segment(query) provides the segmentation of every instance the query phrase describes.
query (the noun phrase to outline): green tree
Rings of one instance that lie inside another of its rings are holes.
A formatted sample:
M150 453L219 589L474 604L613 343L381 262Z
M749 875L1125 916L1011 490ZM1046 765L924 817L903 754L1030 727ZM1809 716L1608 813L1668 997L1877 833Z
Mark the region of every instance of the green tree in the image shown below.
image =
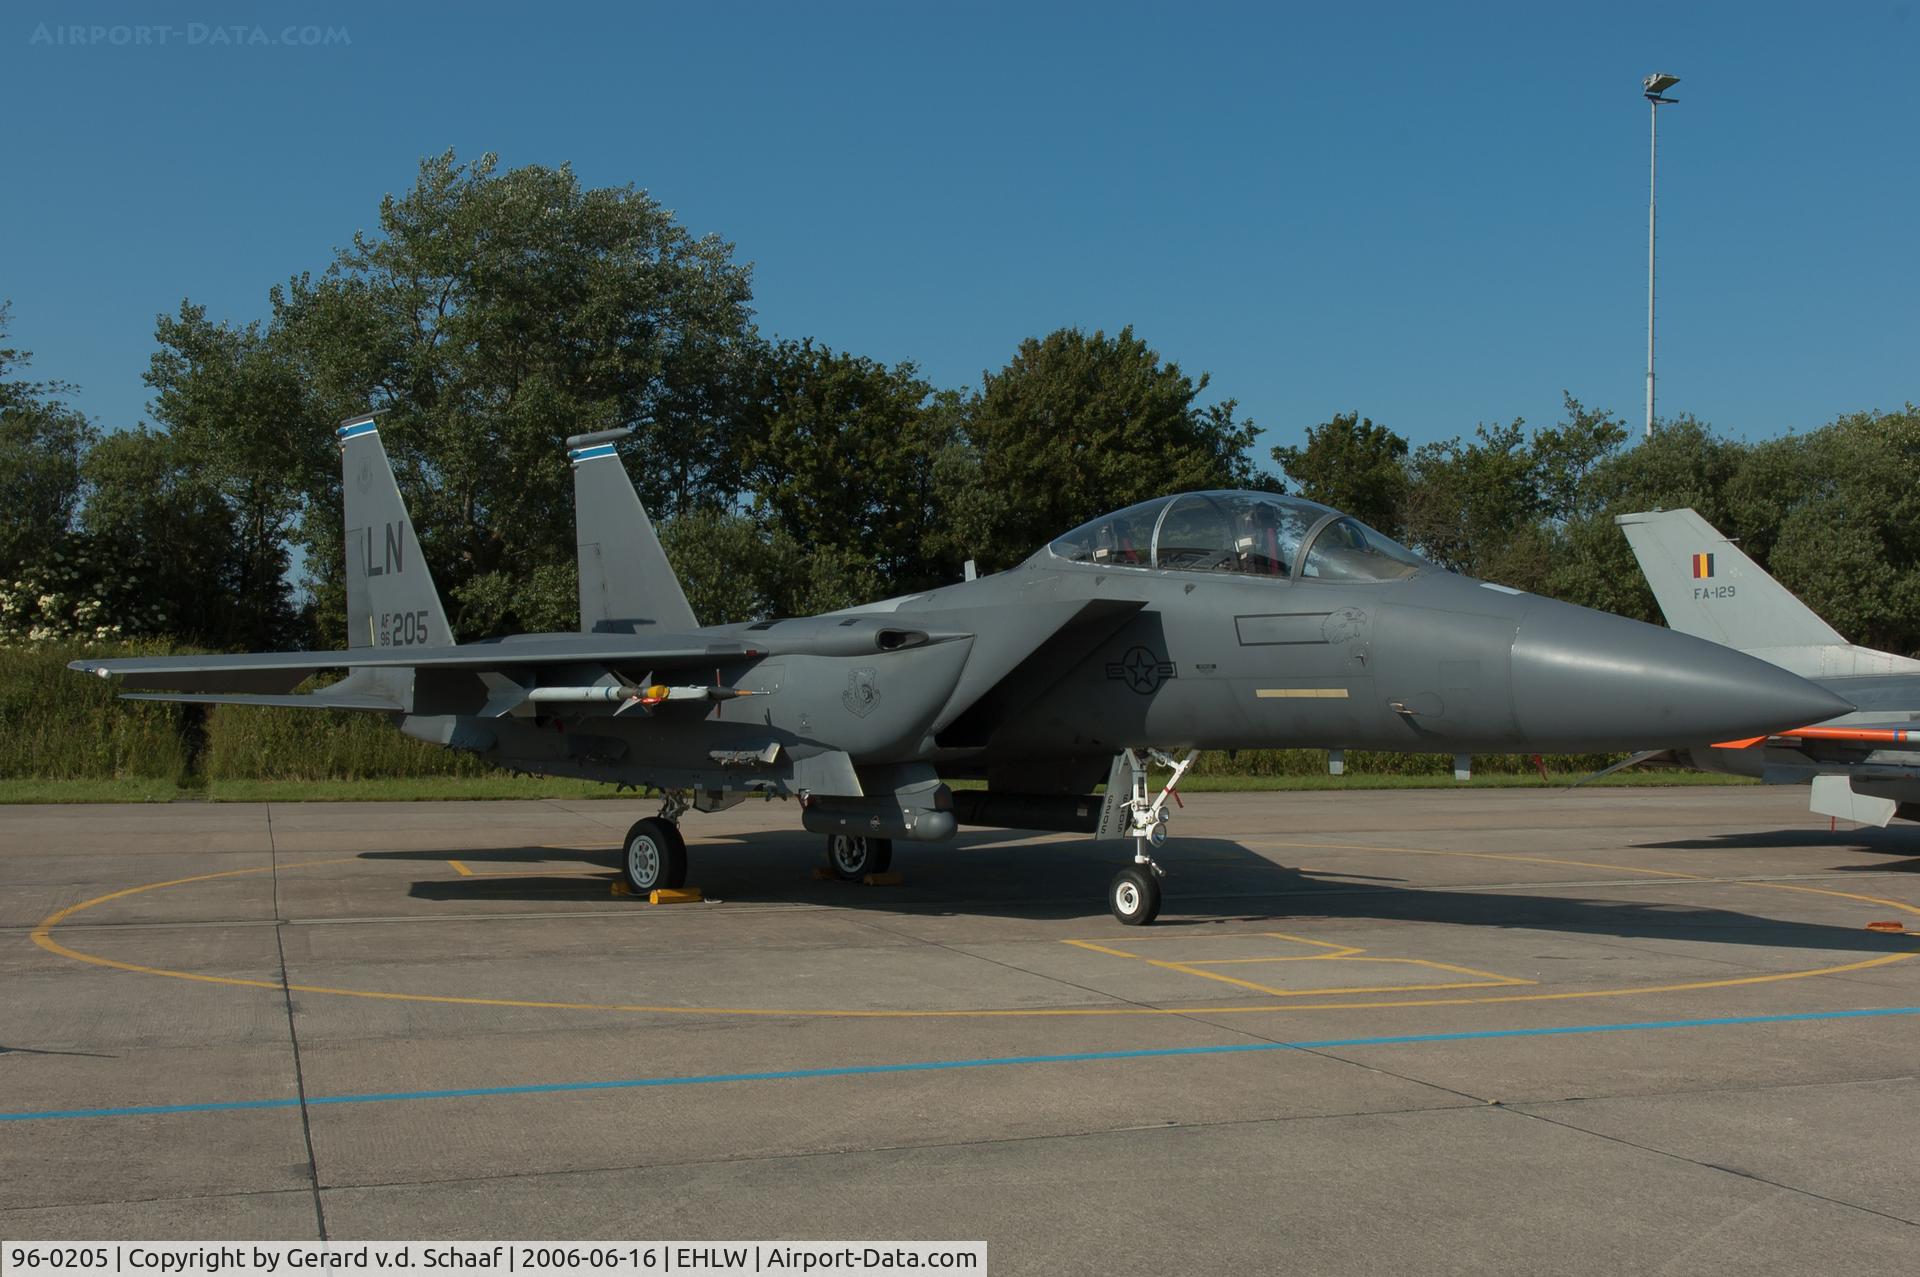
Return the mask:
M1429 557L1451 569L1527 589L1552 592L1561 571L1571 526L1595 519L1606 504L1604 483L1616 479L1607 469L1618 457L1628 432L1612 414L1589 409L1566 393L1564 420L1555 426L1530 432L1521 418L1503 426L1479 425L1472 440L1453 439L1425 445L1408 458L1409 486L1404 512L1407 537Z
M1403 524L1408 539L1426 556L1449 569L1481 577L1508 579L1525 589L1524 578L1531 578L1540 548L1532 535L1543 507L1535 483L1533 458L1522 419L1503 426L1479 425L1472 440L1457 438L1422 445L1408 460L1409 484Z
M957 422L910 362L892 367L805 341L780 343L765 362L755 424L745 447L746 482L763 512L794 541L821 550L832 550L893 592L906 592L957 576L958 563L940 564L942 546L928 531L946 523L946 490L937 480L933 462L954 440Z
M0 520L0 576L12 581L62 547L82 498L82 465L87 452L99 434L86 416L63 401L75 388L66 383L30 381L21 375L31 364L31 353L7 345L11 306L0 302L0 502L7 513Z
M651 511L661 516L726 501L739 489L739 429L763 352L748 311L750 271L717 236L693 237L658 202L632 187L586 188L568 166L500 170L491 154L467 165L450 152L424 161L411 190L382 200L376 230L357 234L321 277L297 276L271 292L272 317L264 331L209 325L191 304L162 329L163 354L153 372L164 423L177 435L229 437L243 426L223 419L221 404L264 403L302 437L281 451L303 475L295 537L305 554L321 638L338 642L342 630L339 493L330 427L352 412L380 408L383 435L429 559L463 638L573 621L554 582L539 572L573 560L571 492L562 442L569 434L618 426L636 426L634 475Z
M286 585L287 559L282 543L258 544L244 508L235 505L216 475L203 466L196 446L169 434L143 428L107 434L92 450L86 463L89 497L80 517L82 543L91 561L104 569L98 591L108 617L128 636L161 636L216 650L274 647L299 636Z
M685 512L665 522L659 535L696 618L707 625L786 616L809 615L870 601L881 592L881 583L871 564L837 546L813 546L798 540L778 524L744 513L705 509Z
M150 494L128 489L115 495L110 516L132 529L158 528L167 511L178 507L197 537L220 537L169 548L156 563L184 554L220 568L233 594L234 606L222 616L184 621L178 636L217 647L260 649L300 643L314 637L294 624L288 546L301 530L314 493L335 484L338 454L331 435L334 414L314 396L286 347L285 334L256 325L213 324L203 307L184 302L176 313L158 317L155 353L144 378L155 393L151 410L167 431L164 443L151 438L114 455L102 481L149 472L156 486ZM202 507L210 494L226 509L224 522Z
M1350 514L1393 537L1402 535L1402 510L1408 498L1408 441L1389 429L1355 413L1335 414L1328 422L1307 428L1305 445L1297 447L1275 446L1271 457L1298 486L1302 495Z
M1545 594L1628 617L1658 623L1661 615L1627 542L1613 520L1617 514L1690 506L1730 535L1738 536L1727 503L1727 492L1748 451L1746 445L1719 437L1710 426L1688 415L1659 424L1652 438L1623 450L1616 450L1587 469L1578 481L1578 495L1564 507L1571 512L1553 540L1547 574L1537 587Z
M1630 434L1622 422L1608 411L1589 409L1568 392L1563 392L1565 418L1560 424L1536 432L1530 443L1538 508L1540 515L1558 527L1596 512L1598 495L1591 480L1600 467L1617 455Z
M1909 404L1902 413L1853 413L1808 434L1767 441L1750 448L1726 489L1732 535L1741 535L1744 549L1852 642L1910 653L1920 644L1920 414Z
M1128 327L1113 336L1068 328L1025 342L1001 372L984 374L983 387L964 407L964 437L977 455L976 544L967 550L986 569L1005 568L1067 529L1112 509L1170 492L1209 487L1271 485L1273 480L1255 474L1248 453L1258 432L1252 421L1236 420L1234 399L1205 406L1197 401L1210 382L1206 374L1191 379L1174 363L1167 363ZM955 473L966 468L954 459Z

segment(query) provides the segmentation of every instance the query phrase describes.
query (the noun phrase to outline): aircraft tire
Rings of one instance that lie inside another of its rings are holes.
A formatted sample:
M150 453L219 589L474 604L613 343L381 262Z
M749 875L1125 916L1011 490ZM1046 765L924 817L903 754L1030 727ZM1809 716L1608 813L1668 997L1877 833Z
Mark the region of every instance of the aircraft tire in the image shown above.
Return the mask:
M623 843L621 868L628 887L635 895L646 895L655 890L684 884L686 872L686 852L684 840L671 822L656 818L645 818L635 823L629 830Z
M828 835L826 854L829 871L841 881L858 881L866 875L886 872L891 862L892 844L890 839L847 834Z
M677 821L662 821L676 848L669 867L670 873L661 885L666 888L679 889L685 887L689 866L689 855L685 837Z
M1152 924L1159 912L1162 902L1162 894L1157 877L1147 868L1136 865L1124 869L1115 875L1109 887L1109 907L1114 917L1124 925L1141 926Z

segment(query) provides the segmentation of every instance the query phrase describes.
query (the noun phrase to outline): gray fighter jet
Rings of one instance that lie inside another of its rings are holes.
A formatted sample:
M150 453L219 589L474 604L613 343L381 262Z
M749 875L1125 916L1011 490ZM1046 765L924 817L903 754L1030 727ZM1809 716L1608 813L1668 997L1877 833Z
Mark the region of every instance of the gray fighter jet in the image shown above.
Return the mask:
M1772 784L1809 784L1812 811L1884 828L1893 818L1920 820L1920 666L1920 661L1851 644L1691 508L1616 516L1667 621L1672 629L1727 645L1827 687L1854 703L1858 712L1768 735L1739 737L1701 747L1646 755L1646 761L1755 777Z
M127 695L162 700L344 708L388 714L404 732L515 770L654 787L665 795L659 815L638 821L625 838L624 873L636 893L680 885L688 869L680 816L723 808L756 793L798 800L801 825L827 837L829 868L848 879L885 869L895 840L944 841L963 825L1070 831L1134 840L1134 858L1112 881L1108 905L1123 924L1149 923L1160 909L1162 873L1149 851L1166 841L1169 797L1202 748L1309 747L1469 753L1588 751L1703 744L1825 718L1852 708L1838 697L1774 666L1698 639L1448 573L1340 512L1300 499L1255 492L1190 492L1138 504L1068 532L1010 571L825 615L699 627L607 435L570 439L576 487L582 631L455 644L371 416L342 427L350 648L340 651L75 661L75 668L122 680ZM317 692L295 693L303 679L336 668L347 677ZM949 788L958 777L985 781L985 788Z

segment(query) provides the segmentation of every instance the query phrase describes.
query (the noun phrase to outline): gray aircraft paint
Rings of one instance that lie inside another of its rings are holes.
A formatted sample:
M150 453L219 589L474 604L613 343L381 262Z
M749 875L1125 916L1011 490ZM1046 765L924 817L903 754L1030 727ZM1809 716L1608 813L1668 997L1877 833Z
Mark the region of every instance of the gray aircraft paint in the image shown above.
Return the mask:
M574 482L580 623L582 632L635 631L642 625L665 631L690 631L698 625L649 519L620 462L616 445L632 431L620 429L573 436L566 441Z
M1671 629L1713 640L1828 687L1858 706L1857 712L1794 726L1905 725L1920 714L1920 661L1851 644L1693 509L1624 514L1616 517ZM1819 813L1884 827L1895 816L1920 817L1920 751L1874 748L1864 743L1807 740L1797 747L1769 744L1741 749L1692 748L1676 752L1669 760L1701 770L1748 776L1775 784L1810 784L1810 808Z
M1687 509L1616 516L1670 628L1733 647L1807 678L1827 679L1909 673L1920 674L1920 661L1851 644L1695 511ZM1694 556L1706 556L1705 575L1694 575Z
M1398 579L1359 579L1364 555L1332 539L1352 522L1325 508L1253 494L1201 494L1119 512L1152 522L1150 555L1125 563L1074 561L1046 546L1009 571L826 616L696 628L631 487L610 453L576 468L583 557L599 564L602 620L648 622L619 629L449 645L380 645L328 652L76 662L146 694L328 705L288 693L314 670L348 667L353 694L386 707L405 732L520 770L695 791L710 805L742 791L801 796L867 814L895 836L944 837L953 821L911 822L945 797L938 777L984 776L995 793L1086 795L1126 749L1296 747L1470 753L1618 750L1657 743L1684 747L1833 715L1850 706L1791 674L1709 642L1454 575L1403 557ZM427 610L431 634L445 635L445 621L370 421L342 428L351 528L380 528L360 545L362 577L350 617L359 625L382 610ZM1266 575L1151 565L1208 551L1192 529L1171 529L1182 503L1273 511L1290 522L1291 565L1274 559ZM511 688L641 688L649 682L750 694L731 699L564 706L515 704ZM369 459L364 508L351 508L362 457ZM385 526L399 523L390 564ZM632 565L607 548L637 547Z
M374 418L366 417L347 422L336 433L341 446L349 648L442 647L455 642L430 572L401 497Z

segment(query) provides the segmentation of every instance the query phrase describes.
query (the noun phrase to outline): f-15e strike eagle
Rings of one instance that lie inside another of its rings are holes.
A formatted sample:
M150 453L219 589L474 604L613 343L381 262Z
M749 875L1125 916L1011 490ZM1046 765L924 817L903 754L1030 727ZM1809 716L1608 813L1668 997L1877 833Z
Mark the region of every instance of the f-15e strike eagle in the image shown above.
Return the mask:
M455 643L371 416L341 425L350 641L347 650L75 661L74 668L120 680L130 698L361 710L386 714L409 736L471 753L502 768L657 788L663 808L628 831L622 865L638 893L683 883L688 852L677 823L688 810L717 811L756 793L798 800L802 826L827 837L829 868L846 879L885 869L895 840L944 841L963 825L1070 831L1134 840L1134 859L1112 879L1108 906L1122 924L1148 924L1160 911L1162 871L1149 852L1166 841L1169 798L1200 750L1306 746L1463 754L1604 751L1707 744L1830 718L1852 706L1787 671L1710 642L1446 572L1341 512L1298 498L1248 491L1188 492L1139 503L1068 532L1008 571L821 616L700 626L616 454L617 431L568 440L575 481L581 631ZM293 691L312 674L343 668L347 676L315 692ZM1147 774L1156 762L1170 774L1156 791ZM985 780L985 788L950 789L954 778Z

